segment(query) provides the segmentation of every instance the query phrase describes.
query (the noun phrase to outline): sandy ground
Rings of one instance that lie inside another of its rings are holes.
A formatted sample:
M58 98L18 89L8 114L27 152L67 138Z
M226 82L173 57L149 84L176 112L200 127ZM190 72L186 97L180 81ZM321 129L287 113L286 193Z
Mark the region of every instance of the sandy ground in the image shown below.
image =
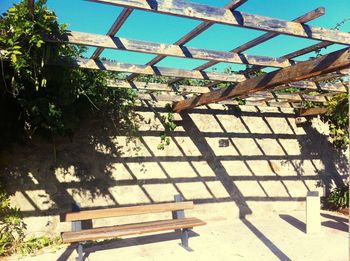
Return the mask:
M319 260L331 260L337 261L348 260L348 228L347 217L330 212L321 212L322 231L315 235L306 235L305 212L294 212L290 213L248 217L247 219L211 218L206 226L195 228L190 239L190 246L194 251L188 252L179 245L179 235L173 232L112 241L85 247L86 260L162 260L216 260ZM76 254L74 248L66 246L54 253L47 253L31 257L26 257L19 260L34 260L75 260ZM13 257L8 260L18 260L18 257Z

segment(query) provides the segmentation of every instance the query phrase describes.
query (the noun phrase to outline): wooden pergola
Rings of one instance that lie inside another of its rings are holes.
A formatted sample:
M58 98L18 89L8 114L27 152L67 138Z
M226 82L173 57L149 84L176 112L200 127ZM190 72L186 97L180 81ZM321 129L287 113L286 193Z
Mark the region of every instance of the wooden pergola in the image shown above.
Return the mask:
M330 96L348 92L348 85L340 81L325 83L327 79L341 78L348 73L346 69L350 68L350 33L337 30L311 26L306 23L325 14L324 8L320 7L293 20L289 21L241 12L235 9L244 4L248 0L233 0L221 8L180 0L86 0L92 2L124 7L106 35L100 35L83 32L68 31L62 36L51 35L46 37L46 42L65 43L96 47L90 58L78 58L74 60L58 60L50 62L65 66L108 71L130 73L125 80L111 80L107 83L110 87L125 88L132 88L137 90L140 99L145 100L149 99L173 102L173 111L177 112L212 103L239 104L233 98L245 98L246 105L302 108L304 101L314 101L320 104L327 103ZM115 36L132 12L136 9L187 18L201 20L200 24L173 44L166 44L128 39ZM245 28L265 31L266 33L248 42L229 51L221 51L195 48L185 45L190 41L216 23ZM264 56L248 55L247 50L280 35L286 35L316 40L320 42L277 58ZM100 59L100 55L106 49L114 49L158 55L145 65L123 63ZM192 70L158 67L157 63L169 56L192 59L206 60L206 63ZM205 70L221 62L250 65L247 69L238 73L232 73L210 72ZM293 59L306 54L334 44L342 44L344 48L334 52L304 61L297 61ZM172 77L168 84L138 82L134 79L140 74ZM184 78L206 80L210 83L206 86L188 86L177 83ZM261 75L253 77L252 73L260 70L266 67L273 67L277 70ZM322 106L308 111L304 111L304 115L324 113ZM279 91L292 87L300 90L293 93L283 93ZM215 87L222 82L227 83L227 87L221 88ZM30 9L33 15L33 0L28 0Z
M125 7L106 34L102 35L83 32L67 31L63 37L52 35L45 37L48 42L62 42L79 45L97 47L89 59L83 58L72 60L58 60L52 62L66 66L109 71L130 73L125 80L110 80L108 84L111 87L137 89L139 99L173 102L173 111L178 112L195 107L212 103L220 103L234 105L239 103L234 98L244 98L246 105L299 108L303 108L303 101L314 101L322 108L312 110L312 114L324 113L322 106L333 95L347 92L347 86L341 81L326 84L325 80L344 76L350 64L349 51L348 47L307 61L298 62L292 59L334 44L350 45L350 33L307 25L306 23L325 14L325 9L320 7L293 20L289 21L241 12L234 10L244 4L248 0L237 0L231 1L225 6L221 8L179 0L86 0L93 2ZM134 40L115 36L134 9L199 20L203 22L173 44L167 44ZM222 51L193 48L185 45L191 40L209 28L216 23L265 31L266 33L248 42L229 51ZM250 55L244 52L279 35L287 35L317 40L321 42L290 53L278 58L264 56ZM158 55L145 65L116 62L99 58L104 49L111 49L153 54ZM208 60L208 62L192 70L187 70L163 67L155 65L167 56L194 59ZM210 72L205 70L221 62L249 65L247 69L237 73ZM138 82L133 80L140 74L171 77L168 84ZM210 83L206 86L188 86L177 83L184 78L206 80ZM253 78L251 74L266 67L272 67L280 69ZM291 87L299 89L299 91L291 93L284 93L280 91ZM226 88L215 88L219 83L228 83Z

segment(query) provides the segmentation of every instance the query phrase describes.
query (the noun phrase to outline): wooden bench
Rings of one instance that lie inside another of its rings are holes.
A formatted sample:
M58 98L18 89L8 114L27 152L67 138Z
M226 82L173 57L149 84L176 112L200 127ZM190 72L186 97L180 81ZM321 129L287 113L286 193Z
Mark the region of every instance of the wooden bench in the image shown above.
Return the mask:
M176 195L174 203L153 204L127 207L114 208L80 211L66 213L61 216L61 222L72 222L72 231L62 232L61 236L64 243L78 243L77 249L78 255L77 260L82 261L83 259L83 244L87 241L92 241L102 239L111 239L126 236L157 232L170 230L181 231L181 244L185 249L190 250L188 243L188 231L194 227L207 224L198 218L185 218L184 211L186 209L193 209L194 205L192 201L182 201L181 195ZM137 215L155 213L168 212L172 211L172 219L136 223L86 229L82 229L82 221L103 218Z

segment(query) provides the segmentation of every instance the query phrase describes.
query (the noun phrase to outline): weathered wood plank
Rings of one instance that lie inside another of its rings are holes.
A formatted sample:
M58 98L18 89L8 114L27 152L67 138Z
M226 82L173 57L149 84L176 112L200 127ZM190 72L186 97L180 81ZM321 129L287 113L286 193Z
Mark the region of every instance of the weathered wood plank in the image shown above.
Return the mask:
M272 32L306 38L311 39L326 41L348 45L350 45L350 34L336 30L327 29L289 21L241 12L195 3L178 0L150 0L146 1L142 0L135 0L131 1L127 0L87 0L93 2L102 3L127 7L149 11L173 15L224 24Z
M123 236L136 235L148 233L165 231L170 230L174 230L184 228L189 228L206 225L205 222L196 218L184 218L180 219L162 220L146 222L115 226L81 230L82 231L70 232L66 232L62 233L62 238L64 243L69 243L86 241L90 240L105 239L121 237Z
M130 8L124 8L113 24L110 29L107 33L108 36L114 36L120 29L132 12L134 10ZM91 57L91 59L97 59L103 51L105 49L102 47L98 47L94 52Z
M200 34L212 26L215 23L204 21L192 30L177 41L173 44L182 46L183 45L190 41L198 35ZM228 9L233 10L248 1L246 0L234 0L223 7ZM158 55L146 64L147 65L154 65L164 59L166 56L162 55ZM130 80L134 79L138 74L130 74L127 79Z
M136 97L142 101L151 101L156 104L158 103L165 102L176 102L185 100L185 98L181 96L176 95L164 94L155 94L139 93ZM265 107L287 108L300 108L301 106L297 103L290 102L286 101L278 101L274 99L274 100L267 101L263 101L255 100L256 101L249 100L245 101L245 102L244 106ZM218 102L218 104L229 105L233 105L237 106L240 105L239 101L233 100L224 100L226 101L222 101Z
M48 61L48 64L55 65L65 66L77 68L81 68L99 70L122 72L137 73L141 74L161 76L180 77L197 79L208 80L219 80L227 82L239 82L244 80L247 78L243 75L237 74L230 74L211 72L203 72L199 71L178 69L163 67L140 65L125 63L114 62L102 60L96 59L98 60L80 58L72 59L62 59L64 58L54 61Z
M51 42L63 42L87 46L91 46L111 49L122 50L145 53L186 58L217 61L222 62L242 64L247 64L258 65L282 68L290 65L289 61L285 59L278 59L270 57L244 54L239 54L228 52L210 50L174 45L134 40L118 37L80 32L72 31L67 31L63 36L54 36L54 35L45 37L45 40Z
M243 52L251 48L260 44L276 37L280 34L276 33L269 32L258 37L253 39L250 41L242 45L231 50L230 52L239 53ZM305 23L312 20L324 15L325 11L324 7L320 7L307 13L293 20L295 22L301 23ZM194 69L198 70L204 70L212 66L217 64L217 62L208 62Z
M242 45L231 50L230 52L240 53L246 50L271 39L279 35L279 34L269 32L258 37ZM319 17L325 13L325 9L322 7L320 7L307 13L293 20L293 21L301 23L305 23ZM217 64L217 62L211 61L208 62L195 68L195 70L204 70L208 68ZM182 78L178 78L170 81L171 85L177 82ZM219 83L221 82L219 81L215 82L211 83L213 84L208 85L208 87L215 86ZM254 68L259 68L261 69L265 67L261 66L254 66Z
M156 83L138 82L133 82L122 80L107 80L107 86L113 88L123 88L134 89L139 91L158 92L168 92L175 93L180 95L189 94L196 94L207 93L211 91L211 89L207 87L201 86L195 86L183 85L171 86L167 84ZM343 83L327 84L320 84L319 89L317 89L316 83L312 88L308 88L307 81L305 86L302 81L299 85L295 85L296 88L305 89L310 91L314 90L322 90L327 91L331 88L327 86L332 86L332 91L336 90L338 91L330 94L334 95L339 94L339 90L342 90L342 92L346 92L346 88L345 88ZM246 97L260 97L263 99L275 98L272 94L267 91L261 91L249 95ZM301 97L295 98L295 94L280 94L276 93L276 98L282 99L296 99L300 100ZM324 97L322 98L312 98L316 96L311 96L306 94L303 97L306 100L315 101L319 99L320 100L324 101ZM290 88L287 84L282 86L278 86L278 90ZM277 88L274 88L273 91L277 91Z
M313 108L302 108L298 110L297 115L299 117L307 117L321 115L327 113L327 108L325 107L317 107Z
M194 206L192 201L183 201L185 202L167 203L160 204L144 205L127 207L113 208L93 210L89 210L77 212L72 212L64 214L63 220L67 222L71 221L84 220L104 218L113 217L127 216L144 214L153 213L167 212L181 210L189 209L193 209Z
M291 82L305 79L340 69L346 68L350 66L350 60L349 49L347 48L311 60L298 63L295 65L249 79L243 82L238 83L235 87L228 87L223 89L200 95L196 97L175 103L173 107L173 112L179 112L183 110L210 103L224 100L233 97L255 92Z

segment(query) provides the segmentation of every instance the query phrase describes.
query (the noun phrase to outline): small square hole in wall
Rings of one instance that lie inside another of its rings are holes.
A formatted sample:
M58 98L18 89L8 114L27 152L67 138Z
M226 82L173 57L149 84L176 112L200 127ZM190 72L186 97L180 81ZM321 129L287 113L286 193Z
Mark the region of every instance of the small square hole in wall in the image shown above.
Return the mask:
M227 139L220 139L219 142L219 147L229 147L229 140Z

